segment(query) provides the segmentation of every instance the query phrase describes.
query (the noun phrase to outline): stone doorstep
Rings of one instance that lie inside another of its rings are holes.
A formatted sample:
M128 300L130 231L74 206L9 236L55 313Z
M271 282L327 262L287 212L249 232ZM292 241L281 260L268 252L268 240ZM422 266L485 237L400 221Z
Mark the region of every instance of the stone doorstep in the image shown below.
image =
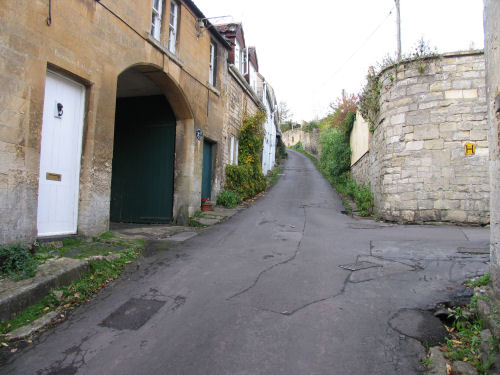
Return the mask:
M120 254L112 254L105 256L94 256L84 259L76 259L63 257L48 260L43 264L39 266L36 275L32 278L16 281L9 279L0 280L0 321L8 320L15 316L44 297L52 290L59 287L68 285L77 280L83 275L89 271L88 261L94 261L113 260L120 257Z
M51 259L39 266L36 274L33 278L17 281L6 279L0 281L0 321L8 320L46 296L52 289L67 285L79 279L81 276L89 271L88 260L65 258L57 258Z

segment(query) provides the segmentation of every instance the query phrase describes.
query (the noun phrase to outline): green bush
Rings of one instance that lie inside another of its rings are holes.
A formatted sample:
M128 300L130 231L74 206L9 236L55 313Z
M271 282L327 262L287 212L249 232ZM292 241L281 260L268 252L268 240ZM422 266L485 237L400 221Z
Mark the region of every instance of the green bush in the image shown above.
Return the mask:
M266 180L262 172L261 161L260 155L262 151L263 143L263 124L267 115L262 111L250 117L245 116L240 134L239 143L239 152L238 159L239 165L226 165L226 184L225 189L230 190L236 193L244 199L251 198L262 191L266 189Z
M233 208L237 206L241 200L241 198L236 192L229 190L225 190L217 195L217 204L229 208Z
M0 274L11 277L15 280L19 280L35 276L37 267L37 263L35 258L28 248L24 245L20 243L17 243L0 247Z
M329 129L322 132L320 137L321 149L322 150L320 164L322 170L332 177L337 177L350 170L350 157L351 153L348 135L338 128L332 128L334 129Z
M369 187L365 185L361 185L363 186L358 186L354 195L354 200L358 208L358 210L361 216L367 216L371 214L374 206L374 202L372 193Z
M251 198L266 188L266 180L260 168L256 170L250 165L226 165L226 189L231 190L244 199Z

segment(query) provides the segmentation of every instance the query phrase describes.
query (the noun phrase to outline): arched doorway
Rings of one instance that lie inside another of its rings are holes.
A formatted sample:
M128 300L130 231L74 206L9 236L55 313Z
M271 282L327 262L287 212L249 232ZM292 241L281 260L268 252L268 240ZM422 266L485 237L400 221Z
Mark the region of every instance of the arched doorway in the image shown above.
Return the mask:
M162 90L145 71L134 67L126 70L118 78L111 188L110 217L113 222L158 223L171 222L173 215L174 176L175 160L176 117ZM157 75L159 71L156 69L153 73Z

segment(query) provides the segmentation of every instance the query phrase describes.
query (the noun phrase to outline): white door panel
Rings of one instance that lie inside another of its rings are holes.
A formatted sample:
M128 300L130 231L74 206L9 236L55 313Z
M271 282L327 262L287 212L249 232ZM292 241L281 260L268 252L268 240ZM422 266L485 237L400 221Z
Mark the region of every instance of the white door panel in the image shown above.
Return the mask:
M85 87L80 84L51 72L47 72L45 91L41 146L37 224L39 236L44 236L76 233L77 227L79 181L84 108Z

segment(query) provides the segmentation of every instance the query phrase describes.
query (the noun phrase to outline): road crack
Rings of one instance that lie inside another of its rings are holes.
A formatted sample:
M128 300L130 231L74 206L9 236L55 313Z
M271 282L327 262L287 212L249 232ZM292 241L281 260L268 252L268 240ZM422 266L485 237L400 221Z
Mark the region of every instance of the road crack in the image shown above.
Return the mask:
M303 240L307 223L307 212L305 207L302 207L304 214L304 218L303 227L301 232L302 236L298 243L293 255L281 262L276 263L261 271L254 280L251 285L244 289L234 294L227 298L228 301L245 293L249 291L255 287L259 281L262 276L273 269L277 267L288 263L294 260L297 256L300 250L301 245Z

